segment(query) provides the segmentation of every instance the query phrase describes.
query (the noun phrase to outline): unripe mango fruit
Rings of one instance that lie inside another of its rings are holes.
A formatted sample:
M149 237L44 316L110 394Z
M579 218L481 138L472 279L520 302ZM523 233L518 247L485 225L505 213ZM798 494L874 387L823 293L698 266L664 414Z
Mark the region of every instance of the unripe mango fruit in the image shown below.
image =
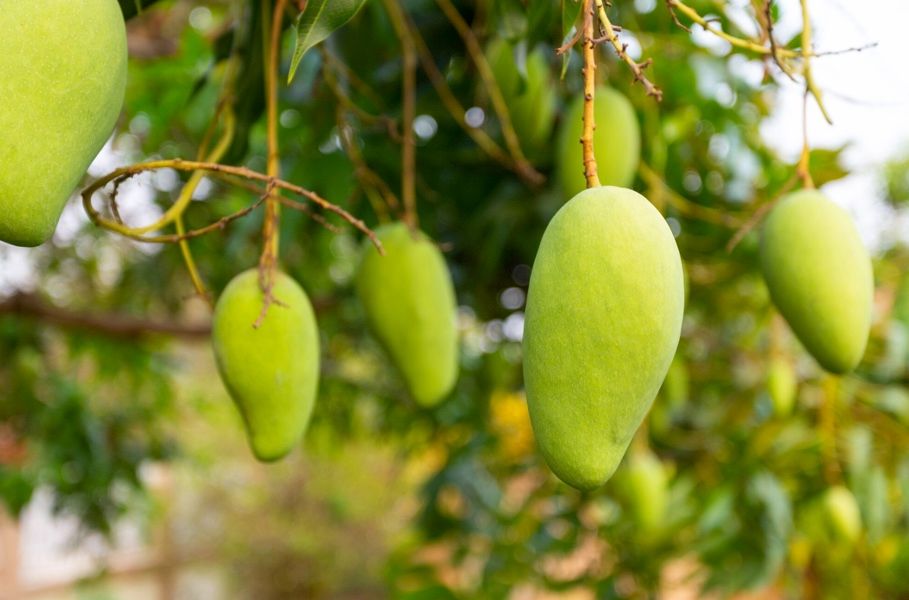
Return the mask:
M560 209L545 231L532 270L525 317L524 344L524 379L533 429L543 456L557 476L582 491L596 488L611 477L662 384L679 342L684 302L682 267L677 245L665 220L646 198L631 190L613 187L600 187L584 190Z
M488 45L486 53L488 61L507 105L513 126L524 151L531 156L538 154L545 147L553 128L557 103L557 88L552 76L550 66L543 47L538 47L526 55L526 77L522 78L515 59L515 48L505 40L495 39Z
M859 539L862 529L861 513L855 497L849 489L841 485L836 485L826 491L823 498L823 505L826 522L834 539L853 544Z
M263 309L264 295L260 287L258 269L250 269L235 277L224 290L216 305L213 321L212 340L216 360L223 381L243 417L253 453L260 461L274 461L288 454L300 441L311 416L319 380L319 337L313 309L305 292L293 279L281 272L275 272L272 293L274 298L259 326L255 328Z
M665 467L656 456L649 452L638 452L630 455L626 466L622 468L616 478L625 504L629 510L636 526L644 533L649 533L659 528L665 519L669 502L669 477Z
M123 104L127 70L126 28L117 0L0 0L0 240L22 246L35 246L44 242L52 235L64 205L112 131Z
M593 142L601 186L612 186L627 187L633 182L640 158L640 128L633 106L627 98L617 91L604 86L596 86L594 103L595 128ZM565 198L571 198L586 188L586 180L584 175L583 150L580 142L583 132L583 95L578 95L569 105L560 128L557 144L557 166L558 178Z
M412 231L403 222L378 227L376 233L386 251L383 257L367 239L362 260L356 276L356 289L371 329L387 351L403 378L413 399L420 405L431 406L445 398L454 386L458 373L458 337L456 323L456 298L450 274L442 254L433 242L421 231Z
M778 356L771 359L768 368L766 384L775 415L779 417L786 417L791 413L796 399L798 382L794 368L790 361Z
M779 202L767 217L761 236L761 263L763 275L772 300L804 346L824 368L833 373L845 373L855 368L863 356L870 331L873 288L873 276L870 258L851 219L846 212L816 190L805 190L791 194Z

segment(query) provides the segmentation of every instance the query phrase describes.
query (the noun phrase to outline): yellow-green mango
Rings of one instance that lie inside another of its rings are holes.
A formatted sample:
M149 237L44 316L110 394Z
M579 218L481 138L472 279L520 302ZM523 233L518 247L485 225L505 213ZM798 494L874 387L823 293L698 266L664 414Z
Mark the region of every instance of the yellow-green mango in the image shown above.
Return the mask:
M849 489L841 485L837 485L828 489L825 493L822 500L824 509L825 519L833 538L853 545L858 539L862 530L862 523L860 510L855 497Z
M22 246L35 246L44 242L52 235L64 205L111 133L123 104L127 67L126 33L122 12L116 0L0 0L0 240Z
M493 39L487 48L487 59L507 104L513 126L525 153L532 157L538 155L546 146L553 128L557 103L557 86L553 78L546 52L541 46L526 54L526 77L522 78L514 56L515 48L503 39Z
M367 239L363 257L356 276L356 289L371 329L387 351L403 378L413 399L420 405L431 406L445 398L453 388L458 374L458 338L456 322L456 300L452 280L443 256L433 241L420 231L412 231L402 222L379 227L376 232L386 252L383 257Z
M659 459L650 452L632 452L625 467L620 470L616 478L624 501L637 527L645 534L656 530L664 523L669 503L669 478L666 468Z
M543 456L558 478L579 489L590 491L610 479L665 378L679 341L684 302L682 267L677 245L665 220L646 198L631 190L614 187L599 187L583 191L562 207L545 230L532 270L525 317L524 344L524 378L533 429Z
M795 371L791 362L784 358L779 356L771 358L768 368L766 385L775 414L779 417L786 417L791 413L796 399L798 382Z
M762 230L760 255L762 270L772 300L804 346L825 369L833 373L845 373L855 368L863 356L870 331L873 289L873 277L870 257L861 240L854 224L846 212L816 190L805 190L791 194L780 201L769 214Z
M594 132L594 147L601 186L627 187L633 182L640 158L640 127L633 107L629 100L616 90L598 85L595 91L594 110L596 128ZM580 141L583 131L583 95L577 95L569 105L560 128L557 144L557 168L558 178L565 198L571 198L586 188L586 182L584 174L583 151Z
M224 290L216 304L213 322L212 339L215 357L223 381L243 417L253 454L261 461L274 461L288 454L300 441L308 425L317 392L319 376L319 337L313 309L305 292L293 279L281 272L276 272L272 290L274 299L260 323L256 326L262 312L264 296L259 284L259 270L250 269L235 277Z

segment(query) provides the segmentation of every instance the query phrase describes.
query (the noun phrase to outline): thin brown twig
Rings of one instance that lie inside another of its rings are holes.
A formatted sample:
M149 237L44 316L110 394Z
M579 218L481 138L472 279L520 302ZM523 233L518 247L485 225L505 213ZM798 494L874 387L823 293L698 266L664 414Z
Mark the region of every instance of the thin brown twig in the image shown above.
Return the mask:
M652 188L659 188L661 192L665 193L671 205L677 209L683 215L725 227L735 227L738 222L736 218L726 212L692 202L671 188L653 168L642 162L639 166L638 172L643 180Z
M506 146L516 163L529 163L521 147L520 141L513 124L509 108L494 74L475 34L450 0L436 0L437 4L461 37L489 95L490 101L501 125L502 133Z
M691 29L682 23L679 19L671 0L666 0L667 9L675 25L683 30L687 33L691 34Z
M796 79L789 65L784 63L775 39L772 12L773 4L774 0L765 0L763 14L766 34L770 47L770 56L784 74L795 83Z
M245 167L178 159L168 159L135 164L117 169L94 182L81 193L84 208L92 222L99 226L136 240L136 234L130 229L103 217L92 205L92 198L95 193L113 181L122 178L128 178L144 172L170 168L180 171L189 171L200 170L220 174L224 174L265 183L273 182L274 187L304 198L328 212L336 214L368 237L380 253L385 253L382 245L375 233L362 221L344 209L332 203L310 190L283 180L272 178L265 174L254 171Z
M191 339L205 339L210 333L210 324L185 324L136 318L124 315L108 314L93 314L69 310L49 304L35 294L18 293L0 303L0 315L9 314L36 319L59 327L92 333L120 339L134 339L157 335L165 335Z
M622 43L618 38L615 26L610 21L606 12L603 0L595 0L597 12L604 35L605 40L611 44L618 57L630 67L635 81L641 83L647 95L652 97L659 102L662 98L662 91L644 75L644 70L652 64L652 59L648 59L639 63L630 57L627 52L627 45Z
M354 166L354 175L358 179L381 222L387 220L389 211L398 212L400 207L400 202L388 184L374 171L367 165L361 151L352 135L352 131L343 118L343 110L339 107L337 116L339 135L342 147ZM373 193L380 196L381 202L374 200Z
M275 195L274 197L284 206L305 214L334 234L343 231L337 226L327 221L324 216L314 211L309 205L281 196ZM256 203L255 207L259 206L266 198L266 189L249 183L236 177L221 175L225 180L229 181L232 186L244 189L253 193L260 198L260 202Z
M367 124L382 124L391 138L396 142L400 142L402 138L396 120L386 115L376 115L364 109L354 102L341 86L334 72L334 68L325 68L322 72L324 81L337 100L340 108L350 112L363 122ZM319 45L326 65L336 65L336 62L331 62L326 58L329 54L323 45Z
M402 196L404 208L404 220L412 230L417 230L419 223L416 207L416 144L413 124L416 116L416 73L418 59L415 41L408 27L405 14L397 0L384 0L383 4L398 37L401 46L403 66L402 89Z
M570 39L565 43L561 46L556 49L556 54L561 55L571 50L574 46L580 42L583 36L584 32L583 28L577 29Z
M821 57L833 56L851 53L860 53L879 46L878 42L871 42L866 44L837 50L814 52L811 55L816 58Z
M761 205L735 233L727 244L725 249L727 253L731 253L748 233L758 226L766 215L786 193L790 191L798 180L798 176L792 176L782 187L771 200Z
M542 185L546 178L528 163L518 163L482 129L468 124L465 117L466 110L449 87L444 76L436 64L427 44L412 21L405 12L404 16L416 48L420 62L436 92L446 109L465 132L483 151L494 160L518 175L529 185L535 187Z
M335 55L323 44L319 46L327 63L343 74L345 80L348 82L362 94L368 97L380 110L384 105L383 100L379 94L352 69L345 63Z

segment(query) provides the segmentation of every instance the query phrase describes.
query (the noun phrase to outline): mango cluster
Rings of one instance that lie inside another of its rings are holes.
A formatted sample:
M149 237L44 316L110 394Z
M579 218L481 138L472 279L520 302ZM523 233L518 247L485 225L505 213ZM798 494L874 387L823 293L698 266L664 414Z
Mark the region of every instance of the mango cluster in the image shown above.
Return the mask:
M279 270L270 285L257 268L237 275L223 291L215 307L212 337L213 348L220 374L244 421L252 451L261 461L274 461L288 454L300 441L308 426L317 394L320 361L318 329L310 300L297 282ZM356 289L373 332L389 354L415 403L427 407L437 404L451 392L458 375L458 344L454 287L442 253L426 235L399 222L376 229L384 250L384 257L367 241L356 277ZM270 287L271 299L267 302L264 290Z

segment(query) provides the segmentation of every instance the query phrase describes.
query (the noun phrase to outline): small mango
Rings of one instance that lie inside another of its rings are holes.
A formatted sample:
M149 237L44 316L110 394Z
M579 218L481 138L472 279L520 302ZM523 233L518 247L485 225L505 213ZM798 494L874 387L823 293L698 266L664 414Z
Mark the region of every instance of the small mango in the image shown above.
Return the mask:
M515 56L515 48L507 42L498 38L489 43L486 52L488 61L508 107L512 123L524 151L531 157L538 155L546 146L554 125L557 103L557 90L545 52L542 45L527 53L525 64L525 77L520 74Z
M36 246L46 241L52 235L64 205L114 128L123 104L127 72L127 53L125 23L117 0L9 0L0 2L0 241L22 246Z
M646 198L631 190L614 187L599 187L582 191L559 210L545 231L532 270L525 318L524 341L524 379L533 429L544 458L558 477L580 490L591 490L610 479L665 378L679 341L684 303L682 265L676 242L665 220Z
M774 410L774 414L778 417L785 417L791 414L796 399L798 383L795 371L791 362L782 357L774 356L770 361L768 368L766 386Z
M816 190L803 190L786 196L769 214L763 228L760 249L762 272L772 300L804 346L825 369L836 374L848 372L855 368L863 356L870 331L873 288L873 277L870 257L861 240L854 224L846 212Z
M860 510L855 497L849 489L841 485L837 485L828 489L823 496L823 503L825 519L833 538L853 545L862 533L862 523Z
M313 309L305 292L293 279L281 272L275 272L272 292L275 299L256 328L263 308L264 295L260 287L258 269L250 269L235 277L224 290L216 305L213 321L212 340L215 358L223 381L243 417L253 453L260 461L274 461L288 454L300 441L307 427L313 408L319 380L319 337Z
M598 85L595 91L594 112L596 128L594 132L594 148L601 185L627 187L632 183L640 160L641 134L635 110L629 100L616 90ZM557 174L565 198L571 198L586 188L583 166L583 149L580 141L583 131L583 95L573 99L564 115L557 142Z
M458 375L458 338L456 320L456 301L453 283L443 256L434 243L421 231L413 231L402 222L379 227L375 232L386 250L383 257L367 239L356 277L356 289L371 329L386 349L403 378L414 400L422 406L432 406L444 399L452 390Z
M626 466L621 469L616 477L619 483L620 493L637 527L645 534L655 531L664 523L669 503L669 476L663 463L650 452L631 453Z

